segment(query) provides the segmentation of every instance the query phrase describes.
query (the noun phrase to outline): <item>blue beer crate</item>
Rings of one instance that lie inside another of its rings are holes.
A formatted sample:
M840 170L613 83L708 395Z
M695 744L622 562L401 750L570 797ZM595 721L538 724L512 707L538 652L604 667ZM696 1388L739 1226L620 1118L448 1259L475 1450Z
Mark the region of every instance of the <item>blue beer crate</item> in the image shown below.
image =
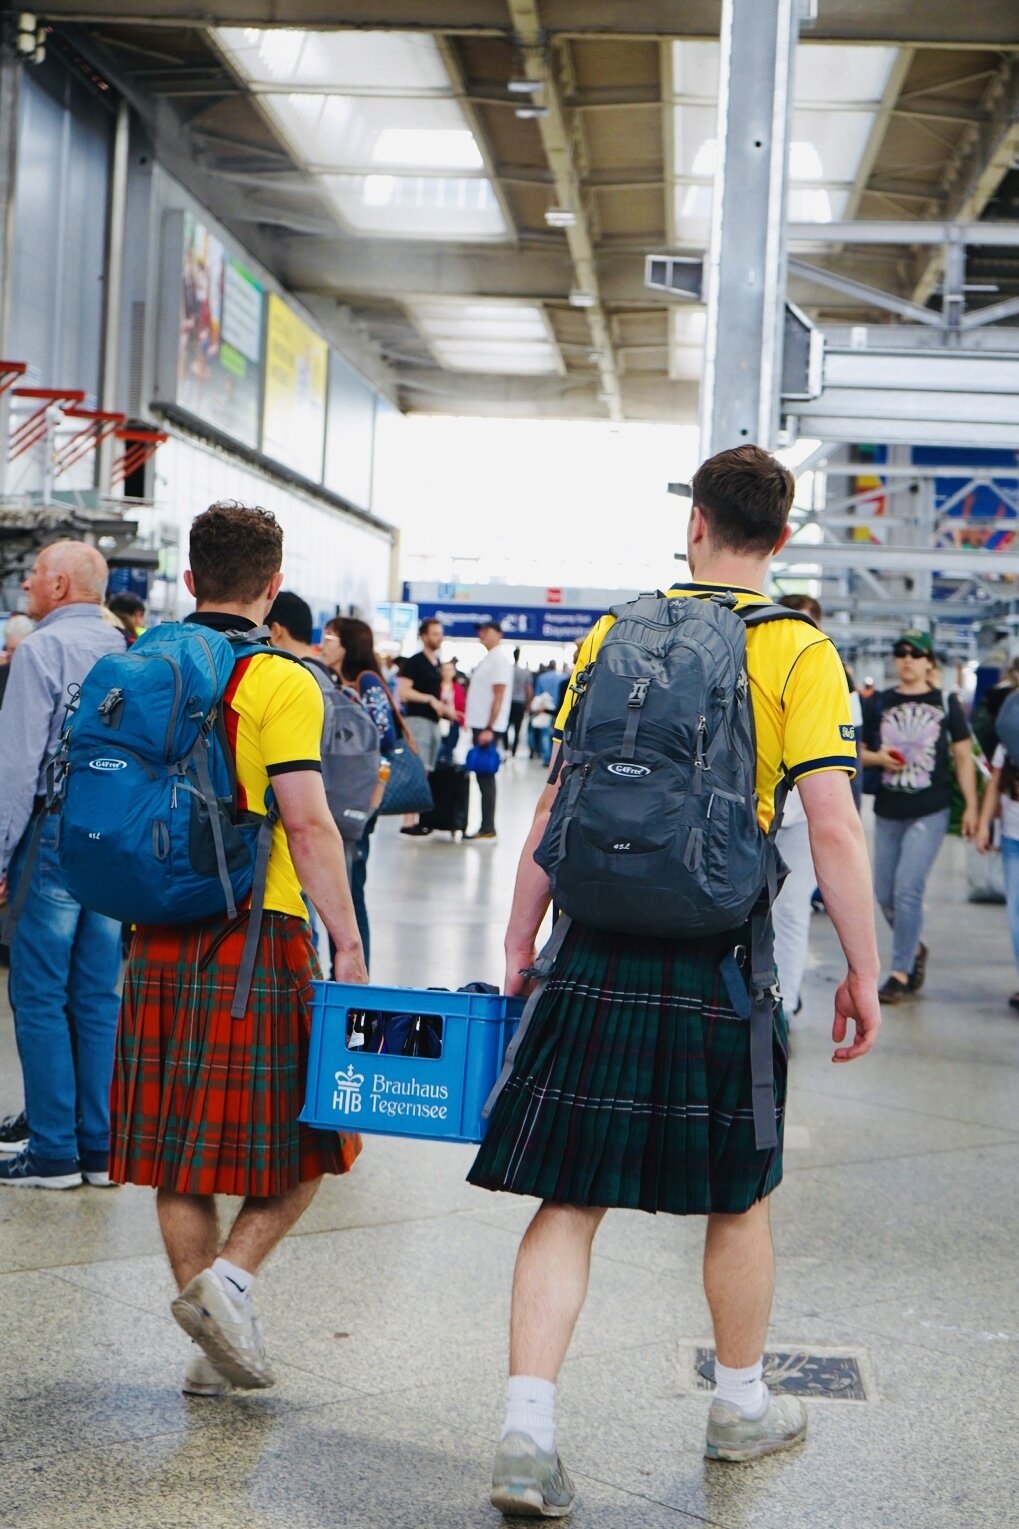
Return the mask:
M317 1128L478 1143L487 1127L480 1113L501 1069L505 1051L525 1005L521 999L475 993L346 985L326 981L315 982L306 1097L300 1120ZM374 1051L381 1032L393 1034L397 1041L416 1028L420 1044L440 1054L408 1056Z

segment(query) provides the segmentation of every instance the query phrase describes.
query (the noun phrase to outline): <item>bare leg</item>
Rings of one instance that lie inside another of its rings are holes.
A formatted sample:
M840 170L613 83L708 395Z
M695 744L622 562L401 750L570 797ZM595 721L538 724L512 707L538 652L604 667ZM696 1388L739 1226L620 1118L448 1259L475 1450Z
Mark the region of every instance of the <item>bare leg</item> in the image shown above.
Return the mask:
M222 1256L253 1275L304 1212L318 1190L321 1179L304 1181L283 1195L245 1200L222 1249Z
M595 1234L606 1211L602 1208L574 1207L544 1202L531 1222L518 1251L513 1287L510 1346L510 1375L528 1375L556 1381L587 1292L591 1250Z
M704 1285L713 1320L717 1357L723 1365L733 1368L745 1368L756 1364L763 1354L774 1288L774 1255L771 1235L769 1199L763 1199L742 1215L713 1214L709 1216L704 1253Z
M178 1289L182 1289L197 1274L211 1265L218 1253L219 1231L216 1207L213 1197L177 1193L161 1189L157 1191L157 1214L164 1243Z

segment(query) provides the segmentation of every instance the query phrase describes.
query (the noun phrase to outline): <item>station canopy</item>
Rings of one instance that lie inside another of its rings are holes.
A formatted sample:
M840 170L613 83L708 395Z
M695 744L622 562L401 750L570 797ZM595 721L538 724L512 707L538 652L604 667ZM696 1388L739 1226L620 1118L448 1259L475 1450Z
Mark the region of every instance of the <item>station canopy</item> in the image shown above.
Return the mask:
M694 421L706 318L700 304L678 302L645 286L645 256L660 251L700 255L708 244L716 154L720 4L713 0L393 0L386 5L317 0L204 0L188 7L165 0L56 0L45 12L57 45L74 50L126 94L143 116L167 165L310 310L338 344L357 334L406 409L468 414ZM1019 3L1003 0L962 7L956 0L822 0L797 49L789 174L790 250L820 267L923 306L937 304L943 255L937 245L833 242L832 231L853 223L1015 219L1019 214ZM794 274L789 297L821 326L887 324L891 316L858 292L836 291ZM1019 296L1019 250L987 244L967 249L967 303L977 307Z

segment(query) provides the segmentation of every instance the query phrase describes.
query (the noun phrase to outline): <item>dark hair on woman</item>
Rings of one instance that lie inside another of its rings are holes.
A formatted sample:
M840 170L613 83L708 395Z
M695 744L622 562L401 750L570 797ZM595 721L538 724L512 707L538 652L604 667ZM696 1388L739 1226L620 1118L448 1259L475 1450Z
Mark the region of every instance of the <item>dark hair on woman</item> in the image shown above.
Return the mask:
M368 624L357 618L341 616L330 619L325 626L325 630L337 636L345 652L341 667L343 679L354 682L361 673L367 670L379 672L381 666L374 650L374 638L372 630Z

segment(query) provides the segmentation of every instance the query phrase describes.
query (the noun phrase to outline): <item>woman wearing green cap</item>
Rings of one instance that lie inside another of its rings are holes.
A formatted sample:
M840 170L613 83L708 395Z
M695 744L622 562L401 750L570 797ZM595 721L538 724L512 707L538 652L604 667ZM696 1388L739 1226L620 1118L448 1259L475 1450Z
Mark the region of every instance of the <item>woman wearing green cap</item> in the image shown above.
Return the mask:
M893 932L891 972L878 993L882 1003L897 1004L920 991L924 981L928 951L921 939L925 885L948 827L951 800L950 751L965 804L961 830L968 839L975 836L979 820L976 781L969 727L958 698L945 696L931 684L936 658L930 633L912 630L904 632L893 648L897 684L874 697L865 726L862 764L881 769L880 784L875 796L874 875L875 896Z

